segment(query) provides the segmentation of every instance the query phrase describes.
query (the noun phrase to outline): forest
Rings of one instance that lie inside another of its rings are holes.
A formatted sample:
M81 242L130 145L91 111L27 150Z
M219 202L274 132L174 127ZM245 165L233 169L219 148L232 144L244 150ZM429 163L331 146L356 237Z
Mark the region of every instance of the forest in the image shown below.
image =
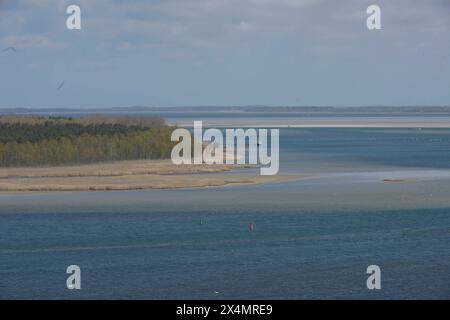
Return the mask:
M0 167L34 166L51 165L80 164L109 161L147 159L160 159L169 157L173 144L170 139L173 128L165 124L164 120L156 117L119 117L91 116L79 118L29 116L0 116Z

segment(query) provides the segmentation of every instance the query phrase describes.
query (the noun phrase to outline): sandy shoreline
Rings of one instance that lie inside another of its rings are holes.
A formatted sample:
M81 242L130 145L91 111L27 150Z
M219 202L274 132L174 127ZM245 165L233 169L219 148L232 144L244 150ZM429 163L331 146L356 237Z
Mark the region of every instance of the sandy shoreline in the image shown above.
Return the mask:
M261 176L256 173L237 173L231 174L226 172L231 170L249 168L249 166L231 165L188 165L176 166L168 160L155 161L151 160L141 160L137 161L123 161L107 163L72 166L25 168L0 168L0 193L40 192L73 191L97 191L157 189L199 188L249 184L267 183L281 181L292 180L296 177L288 176Z
M279 119L275 118L270 120L252 119L206 119L202 122L204 127L219 127L246 128L250 127L261 128L418 128L450 128L450 117L426 117L422 118L412 117L360 117L350 118L346 117L338 118L315 118L309 117L301 118ZM168 124L177 125L183 127L192 127L194 123L190 120L183 120L177 121L168 119Z

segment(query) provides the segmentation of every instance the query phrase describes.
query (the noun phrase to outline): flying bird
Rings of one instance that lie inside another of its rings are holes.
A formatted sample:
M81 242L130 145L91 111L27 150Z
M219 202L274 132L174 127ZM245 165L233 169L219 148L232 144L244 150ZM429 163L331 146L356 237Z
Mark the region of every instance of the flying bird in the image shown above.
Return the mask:
M4 49L3 48L2 52L13 51L13 52L17 52L16 48L12 47L8 47Z
M62 81L60 85L59 85L57 89L58 91L64 86L65 82L66 81Z

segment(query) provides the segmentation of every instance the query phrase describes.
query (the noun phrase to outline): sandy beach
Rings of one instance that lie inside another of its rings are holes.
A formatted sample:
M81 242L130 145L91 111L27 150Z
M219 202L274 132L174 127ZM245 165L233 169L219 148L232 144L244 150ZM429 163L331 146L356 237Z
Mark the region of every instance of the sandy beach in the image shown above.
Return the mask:
M252 166L238 165L184 165L178 166L173 164L168 160L139 160L137 161L123 161L107 163L71 166L24 168L0 168L0 192L43 192L66 191L97 191L120 190L159 189L195 188L216 187L231 185L266 183L290 180L296 178L292 176L261 176L256 173L247 173L243 172L230 174L229 171L240 169L248 169Z

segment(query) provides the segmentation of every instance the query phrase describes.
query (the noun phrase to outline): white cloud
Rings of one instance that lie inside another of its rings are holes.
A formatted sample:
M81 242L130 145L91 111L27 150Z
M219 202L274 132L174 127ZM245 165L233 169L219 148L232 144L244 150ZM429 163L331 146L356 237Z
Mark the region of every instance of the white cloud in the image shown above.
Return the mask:
M61 42L56 42L52 40L45 36L39 35L21 35L19 36L8 36L1 38L0 42L3 46L8 47L14 47L19 49L30 48L58 49L65 48L67 45Z
M365 8L374 1L364 0L204 0L124 1L103 0L25 0L9 5L7 13L0 13L0 37L14 37L18 39L39 39L28 42L32 44L47 43L48 47L58 48L57 43L65 43L65 6L72 2L80 5L82 9L84 36L84 41L103 47L131 48L155 46L159 49L169 47L173 50L184 50L190 48L207 49L240 46L241 37L245 36L247 42L266 42L270 40L277 41L281 38L292 41L300 41L311 46L317 45L324 49L324 42L330 42L330 46L341 46L348 47L348 42L358 38L364 39L367 35L365 24ZM383 11L384 36L411 37L408 31L427 33L442 34L449 30L449 14L442 8L450 9L440 0L421 1L411 0L378 0Z
M257 30L256 26L250 23L243 21L241 21L236 27L237 30L243 32L252 32Z

